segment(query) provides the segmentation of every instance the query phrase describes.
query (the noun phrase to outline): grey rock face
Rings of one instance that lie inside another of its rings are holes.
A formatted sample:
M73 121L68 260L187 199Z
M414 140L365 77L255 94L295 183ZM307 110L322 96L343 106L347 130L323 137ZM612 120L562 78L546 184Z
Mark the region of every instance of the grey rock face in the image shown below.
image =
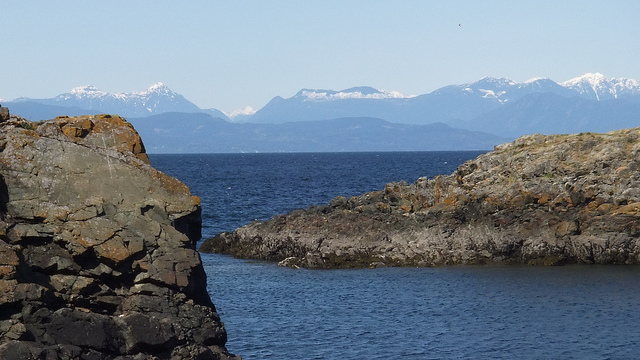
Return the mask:
M0 359L35 359L226 359L232 357L225 348L226 333L206 290L206 277L195 245L200 236L201 225L199 199L191 195L186 185L150 167L141 139L131 125L117 116L101 115L72 118L62 117L37 124L15 117L0 126Z
M325 206L318 206L275 217L267 222L250 224L231 233L222 233L204 243L201 250L231 254L238 257L283 261L282 265L322 268L383 266L433 266L451 264L517 263L548 265L568 263L640 264L640 128L600 134L556 135L552 136L534 135L522 137L462 165L451 175L419 180L413 184L399 183L388 184L384 190L350 198L338 197Z

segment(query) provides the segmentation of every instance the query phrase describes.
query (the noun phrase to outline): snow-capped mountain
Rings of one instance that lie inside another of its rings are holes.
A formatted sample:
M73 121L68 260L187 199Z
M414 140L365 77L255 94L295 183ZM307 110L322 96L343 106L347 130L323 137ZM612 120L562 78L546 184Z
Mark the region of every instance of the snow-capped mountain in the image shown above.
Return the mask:
M313 101L317 102L326 101L352 99L402 99L415 97L415 95L405 95L396 91L378 90L371 87L355 87L339 91L325 90L303 89L296 94L294 98L302 99L302 101Z
M296 121L308 121L348 117L377 117L391 122L413 124L427 124L436 122L457 123L471 120L481 115L535 94L549 93L565 98L581 98L595 101L622 98L640 100L640 86L638 81L626 79L608 79L600 74L586 74L559 84L547 78L535 78L520 83L506 78L485 77L475 82L444 87L427 94L417 96L411 95L407 96L395 91L383 91L368 87L357 87L339 91L327 90L301 89L295 96L288 98L276 97L253 115L244 118L247 122L264 123L280 123Z
M495 99L501 102L505 102L505 94L517 84L512 80L505 78L499 78L485 77L476 82L457 85L452 85L441 88L431 93L430 95L453 95L462 92L480 97L486 99Z
M488 100L495 100L501 104L516 101L525 96L535 93L550 92L569 97L576 95L571 90L565 88L553 81L547 78L534 78L521 83L516 82L507 78L498 78L486 77L478 81L465 84L448 86L437 90L432 93L442 95L447 94L452 95L456 93L464 92Z
M138 126L145 142L160 141L163 151L186 151L172 135L184 127L184 135L195 141L190 150L232 152L251 147L253 142L278 142L267 137L287 133L287 145L259 148L263 151L331 151L331 146L324 148L302 145L311 141L328 144L352 142L358 144L417 142L410 149L435 149L430 146L439 141L463 149L465 144L455 144L453 130L473 131L464 136L488 139L512 139L521 135L538 132L548 134L592 131L597 132L640 126L640 84L637 80L608 78L593 72L559 83L547 78L536 78L521 82L503 78L486 77L474 82L446 86L427 94L409 95L363 86L341 90L303 89L290 98L275 97L264 107L256 111L249 107L226 115L215 109L201 109L161 83L154 84L145 91L126 93L109 93L92 86L79 87L51 99L19 99L2 104L11 108L11 113L33 120L48 119L60 115L74 115L108 113L125 116ZM342 134L345 128L339 125L347 119L359 119L355 123L366 131L351 133L351 138ZM437 122L453 128L439 134L442 139L436 140L428 134ZM154 129L159 129L161 119L163 125L172 136L161 137ZM336 151L348 148L354 151L378 148L370 146L358 149L356 145L332 149ZM213 138L217 139L216 149L210 146ZM419 136L402 135L411 132L423 134ZM396 150L410 148L397 145Z
M277 96L245 121L257 123L273 123L277 124L289 122L322 120L339 118L358 117L367 117L382 118L392 122L401 122L396 119L398 111L397 106L416 97L389 91L382 91L369 87L356 87L339 91L315 89L302 89L296 95L287 99Z
M599 73L588 73L561 83L560 85L564 87L572 90L585 98L599 101L629 97L636 97L640 96L640 82L636 80L623 78L607 78L603 75Z
M233 122L246 122L252 115L256 113L256 110L254 109L250 106L246 106L245 108L227 113L225 111L224 115L226 115L229 120Z
M62 94L50 99L35 99L21 98L13 101L18 102L33 102L51 106L72 107L84 109L94 112L117 114L126 117L143 117L155 114L170 112L198 112L202 110L179 94L172 91L165 85L161 83L152 84L146 91L123 93L111 93L103 91L91 85L73 88L70 92Z

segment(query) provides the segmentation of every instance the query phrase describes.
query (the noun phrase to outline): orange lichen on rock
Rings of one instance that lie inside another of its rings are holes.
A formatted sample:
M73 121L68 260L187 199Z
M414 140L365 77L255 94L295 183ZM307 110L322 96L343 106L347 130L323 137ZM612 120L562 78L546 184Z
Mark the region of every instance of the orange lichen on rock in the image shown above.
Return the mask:
M633 202L635 203L628 204L620 207L614 211L612 212L615 214L623 214L636 215L640 215L640 202Z
M123 261L128 259L131 254L129 250L120 237L115 237L107 241L94 247L95 252L100 258L107 259L116 263L119 263Z
M63 134L73 141L82 144L90 144L98 147L111 148L120 152L131 152L138 158L148 164L149 160L147 155L141 138L132 125L123 118L117 115L112 115L104 114L102 115L87 115L75 117L61 116L51 120L59 126Z
M178 180L159 171L157 171L150 175L154 180L160 183L163 189L170 193L189 193L189 188L185 184Z
M62 132L67 136L71 138L82 138L86 136L92 129L94 125L93 120L81 118L75 121L72 121L62 126Z
M122 151L129 151L140 158L139 155L144 154L144 160L148 161L142 141L138 133L129 122L117 115L100 115L95 117L100 121L96 121L94 131L98 134L108 134L112 136L113 146Z
M201 198L198 196L193 195L192 198L194 202L194 203L196 206L200 206L201 204Z

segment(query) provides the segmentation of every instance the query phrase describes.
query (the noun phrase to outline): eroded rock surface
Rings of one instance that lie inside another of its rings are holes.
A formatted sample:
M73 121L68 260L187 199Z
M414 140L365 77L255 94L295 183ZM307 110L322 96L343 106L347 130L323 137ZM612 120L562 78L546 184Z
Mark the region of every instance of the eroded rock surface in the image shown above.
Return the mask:
M62 117L36 124L14 116L0 125L0 359L226 359L230 356L225 348L226 333L206 290L206 277L195 245L201 235L200 203L185 185L151 167L140 138L131 125L118 116L101 115L72 118Z
M200 250L230 254L238 257L281 261L282 265L318 268L382 266L433 266L451 264L517 263L550 265L567 263L640 264L640 128L599 134L556 135L552 136L534 135L522 137L462 165L452 175L418 180L415 184L391 183L383 190L352 198L338 197L325 206L312 207L276 217L266 222L250 224L231 233L223 233L205 242Z

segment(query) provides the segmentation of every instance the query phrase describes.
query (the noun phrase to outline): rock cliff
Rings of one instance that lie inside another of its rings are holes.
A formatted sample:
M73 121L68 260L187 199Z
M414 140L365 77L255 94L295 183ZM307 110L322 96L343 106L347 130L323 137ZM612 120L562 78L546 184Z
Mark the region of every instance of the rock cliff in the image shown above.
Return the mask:
M222 233L204 243L200 250L230 254L239 257L281 261L282 265L318 268L385 266L433 266L454 264L518 263L551 265L568 263L640 264L640 128L598 134L589 133L547 136L539 135L524 136L463 164L452 175L423 178L412 184L390 183L382 190L351 198L337 197L327 205L294 211L261 223L252 223L231 233Z
M225 348L226 333L206 290L206 276L195 246L201 234L200 203L185 185L151 167L138 134L128 122L118 116L101 115L70 118L66 117L35 123L13 116L0 124L0 359L226 359L231 357Z

